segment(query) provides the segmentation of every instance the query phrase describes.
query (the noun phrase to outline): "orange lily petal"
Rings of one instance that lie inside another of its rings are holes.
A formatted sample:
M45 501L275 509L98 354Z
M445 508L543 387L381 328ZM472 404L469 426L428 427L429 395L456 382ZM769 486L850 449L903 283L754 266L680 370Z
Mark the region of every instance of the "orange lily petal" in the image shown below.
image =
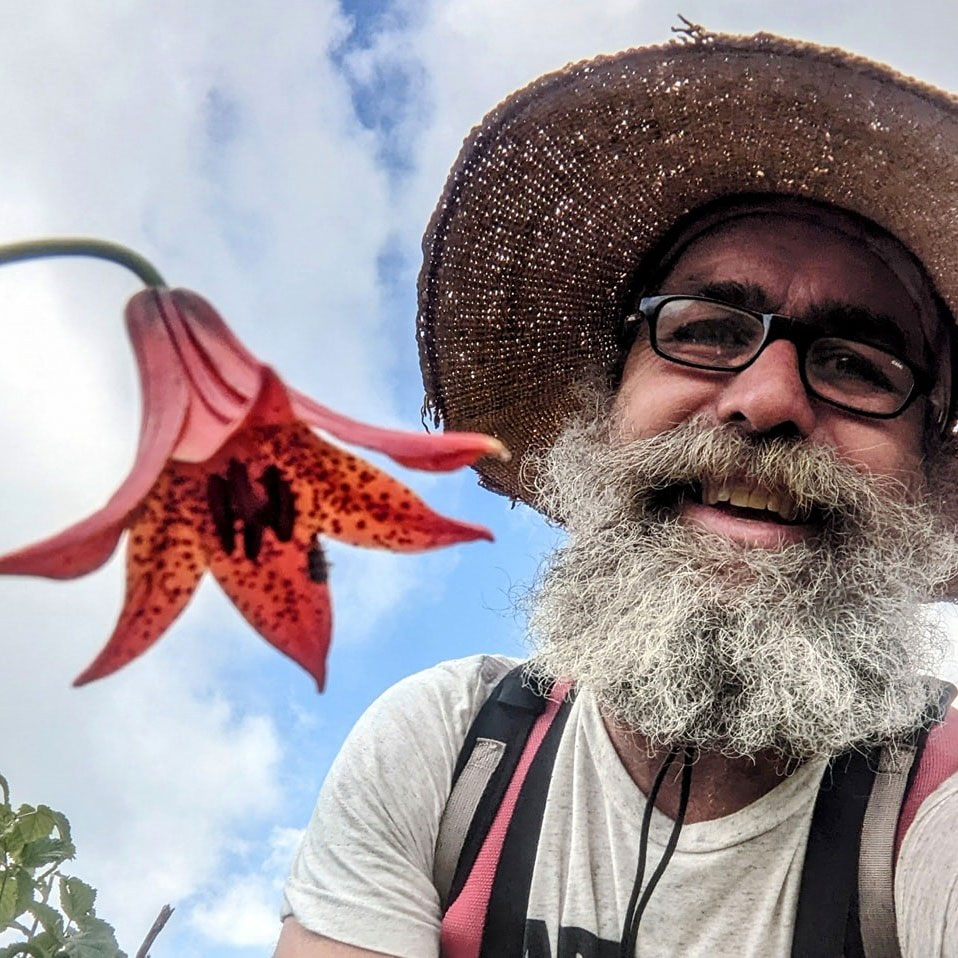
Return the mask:
M288 541L280 542L270 531L264 535L256 560L247 559L240 548L237 555L227 556L220 548L212 552L210 569L223 589L249 623L271 644L296 662L313 676L321 693L325 683L325 660L330 643L332 620L329 588L326 582L326 565L320 546L309 536L301 533Z
M94 570L106 562L114 550L131 512L149 492L166 464L182 428L186 410L187 386L170 339L154 325L143 325L131 330L143 391L143 412L137 455L129 475L103 508L80 522L49 538L0 558L0 574L38 575L60 579L77 577Z
M126 312L128 328L135 345L144 335L163 336L172 346L173 362L185 377L188 388L185 420L171 457L182 462L202 462L210 458L244 419L259 382L261 365L246 367L245 382L235 382L219 363L220 355L214 357L209 354L205 341L211 331L204 328L211 325L213 336L222 335L226 326L207 303L204 310L192 309L184 312L183 305L189 306L200 297L184 297L181 290L147 289L130 299Z
M93 663L76 678L73 684L78 686L110 674L140 655L157 640L186 606L207 566L201 543L201 528L196 516L179 508L184 501L195 502L198 498L201 479L196 475L185 475L173 466L164 472L147 497L130 529L127 547L127 581L125 602L113 633Z
M397 551L418 551L476 539L492 539L491 533L483 527L447 518L431 510L413 491L366 461L322 439L293 417L285 386L272 370L264 366L262 390L237 436L255 436L256 448L246 441L240 451L227 444L221 455L238 458L261 475L272 464L277 464L295 499L297 519L311 534L322 532L349 544L385 548Z
M492 540L492 534L483 527L445 517L429 508L422 499L404 485L364 460L325 441L303 427L275 435L270 446L270 454L279 462L294 456L309 467L298 471L291 485L307 523L322 533L352 545L383 548L403 552L414 552L477 539Z
M299 465L291 459L277 460L270 453L274 439L290 431L313 436L306 427L294 421L284 385L272 369L260 366L261 383L255 399L234 436L208 465L211 493L218 488L221 495L213 496L203 533L211 571L240 612L264 638L311 674L321 692L325 682L325 661L331 638L332 617L325 559L310 524L285 477L291 476ZM273 491L274 509L269 512L269 495Z
M294 416L299 419L345 442L383 453L404 466L429 471L450 471L472 463L484 456L490 456L507 461L511 456L502 442L488 435L468 432L449 432L428 434L386 429L365 424L349 418L323 406L296 390L289 389Z

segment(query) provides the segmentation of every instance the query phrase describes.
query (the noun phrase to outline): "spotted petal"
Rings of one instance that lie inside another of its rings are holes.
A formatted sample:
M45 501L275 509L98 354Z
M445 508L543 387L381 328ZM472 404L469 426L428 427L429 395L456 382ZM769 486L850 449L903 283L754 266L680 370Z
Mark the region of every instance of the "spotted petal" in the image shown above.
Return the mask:
M111 637L94 661L73 683L78 686L112 673L144 652L160 637L183 609L193 594L207 564L202 550L200 530L189 511L181 508L183 501L196 502L200 482L197 473L184 475L172 465L161 476L138 511L130 529L127 545L127 581L124 605Z
M299 664L315 679L320 692L325 685L325 662L330 643L332 619L329 587L326 582L326 564L319 544L300 527L290 541L280 542L272 532L266 532L256 558L250 560L239 550L231 558L218 550L212 554L210 568L220 585L244 617L269 643Z

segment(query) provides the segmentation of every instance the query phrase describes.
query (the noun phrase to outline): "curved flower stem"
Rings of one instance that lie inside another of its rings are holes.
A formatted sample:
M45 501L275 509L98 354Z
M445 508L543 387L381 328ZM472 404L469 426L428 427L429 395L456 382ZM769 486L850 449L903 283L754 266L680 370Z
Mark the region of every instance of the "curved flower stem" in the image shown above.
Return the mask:
M111 261L127 268L135 274L149 287L166 287L165 281L151 263L131 249L111 242L89 238L71 238L67 237L25 241L0 245L0 265L13 262L52 257L83 256Z

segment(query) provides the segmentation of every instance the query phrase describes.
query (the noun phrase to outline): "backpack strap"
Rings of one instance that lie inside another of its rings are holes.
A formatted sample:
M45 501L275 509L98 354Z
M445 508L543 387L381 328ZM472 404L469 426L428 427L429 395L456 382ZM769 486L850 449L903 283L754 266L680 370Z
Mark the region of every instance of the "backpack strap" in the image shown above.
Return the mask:
M492 764L484 757L472 762L478 744L480 753L488 751L482 740L494 741L503 746L501 755L477 803L471 822L465 821L460 812L451 812L449 825L440 824L440 839L447 848L443 856L451 857L450 849L459 843L462 847L448 891L441 933L441 954L447 958L479 958L480 954L503 958L511 951L489 951L484 942L493 886L504 869L500 862L508 833L519 840L529 861L518 940L510 945L521 949L525 912L539 829L537 823L532 830L518 835L510 827L521 793L535 781L544 781L531 790L543 798L538 813L540 823L558 742L571 704L566 697L568 686L556 686L546 699L522 686L521 667L505 677L478 714L468 734L454 774L454 793L472 766ZM475 784L461 788L475 791Z
M443 910L456 898L473 863L522 754L523 748L535 723L545 710L547 700L523 685L521 664L508 672L495 687L475 718L467 733L453 773L452 789L439 825L434 866L434 880ZM455 881L459 862L459 880Z
M924 776L925 789L917 790L914 786L925 755L934 755L927 748L931 728L944 721L956 690L949 683L940 682L934 691L935 699L927 709L921 731L910 740L882 747L877 769L862 828L858 878L859 918L864 954L869 958L901 958L894 898L894 868L901 840L921 801L932 789L927 788L929 776ZM909 818L905 821L905 804L912 807Z
M823 776L813 812L801 880L791 954L793 958L836 958L845 954L847 929L858 925L848 919L856 912L856 870L859 853L859 841L868 798L877 765L877 750L853 751L830 762Z

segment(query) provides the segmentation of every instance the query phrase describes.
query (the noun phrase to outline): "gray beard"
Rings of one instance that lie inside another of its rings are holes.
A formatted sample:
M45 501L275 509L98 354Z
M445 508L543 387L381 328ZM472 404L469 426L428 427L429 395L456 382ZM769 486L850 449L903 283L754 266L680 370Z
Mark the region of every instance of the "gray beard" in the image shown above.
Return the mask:
M787 760L836 755L850 748L888 740L919 725L930 694L921 676L938 665L947 643L942 629L923 609L958 572L958 538L935 491L955 489L953 457L940 454L924 490L910 491L894 480L862 475L823 446L800 441L750 439L739 431L694 421L649 439L613 445L606 419L569 428L550 451L534 460L539 508L565 526L569 539L548 560L527 599L532 656L528 669L533 681L566 678L593 694L607 719L648 739L650 748L686 745L737 757L774 753ZM812 540L774 550L747 548L677 519L677 500L705 478L746 478L788 492L816 520L821 533Z

